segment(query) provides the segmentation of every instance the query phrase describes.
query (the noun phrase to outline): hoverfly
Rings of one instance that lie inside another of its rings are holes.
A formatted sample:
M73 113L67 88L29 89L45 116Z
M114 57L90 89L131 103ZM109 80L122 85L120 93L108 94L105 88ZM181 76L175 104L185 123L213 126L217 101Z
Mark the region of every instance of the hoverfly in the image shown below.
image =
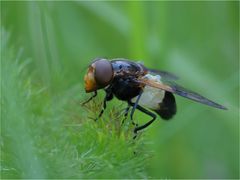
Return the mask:
M134 131L135 135L139 131L147 127L155 121L156 117L156 112L162 119L167 120L171 119L176 113L177 109L174 94L187 98L200 103L220 109L226 109L225 107L206 98L175 83L177 77L169 72L150 69L146 68L144 65L124 59L120 58L109 60L102 58L97 58L91 63L85 76L84 77L86 93L95 92L86 102L82 103L85 104L97 96L97 90L104 89L106 93L103 103L103 107L98 117L99 119L106 108L106 103L115 97L120 100L128 103L128 106L125 110L124 115L126 119L131 106L132 108L130 115L132 122L135 126ZM136 109L152 117L146 124L139 126L133 121L133 115Z

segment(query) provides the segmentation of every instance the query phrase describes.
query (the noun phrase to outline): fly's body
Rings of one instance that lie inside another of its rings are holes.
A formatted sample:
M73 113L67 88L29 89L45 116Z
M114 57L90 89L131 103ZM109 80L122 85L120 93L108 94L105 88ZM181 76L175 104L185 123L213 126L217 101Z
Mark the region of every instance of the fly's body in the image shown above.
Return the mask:
M226 109L225 107L210 100L192 91L186 89L180 86L175 83L177 77L174 75L165 71L149 69L139 63L132 62L125 59L115 59L109 60L100 58L93 61L93 63L89 66L88 71L84 78L85 84L85 89L87 93L94 92L93 96L83 104L88 102L97 95L97 90L104 89L106 93L103 104L103 108L99 115L100 118L106 107L106 102L111 100L114 96L120 100L127 102L128 106L126 109L125 117L126 117L131 106L132 107L131 114L131 120L136 126L134 130L135 134L138 131L143 129L150 125L156 118L156 114L148 110L151 110L157 113L163 119L167 120L172 118L176 113L176 103L174 94L217 108L222 109ZM133 113L137 109L153 118L150 121L143 125L139 126L133 122Z

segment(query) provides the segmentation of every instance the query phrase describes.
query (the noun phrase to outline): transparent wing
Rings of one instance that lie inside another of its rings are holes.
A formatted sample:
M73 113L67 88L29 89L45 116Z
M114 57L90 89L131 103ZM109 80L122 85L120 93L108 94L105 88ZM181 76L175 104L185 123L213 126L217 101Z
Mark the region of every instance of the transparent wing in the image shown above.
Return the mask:
M165 71L152 69L148 69L149 73L157 75L159 75L163 78L167 80L177 80L180 78L172 73Z
M174 82L168 81L164 81L164 83L151 80L143 77L138 79L138 82L149 86L167 91L192 100L206 105L221 109L227 109L227 108L206 98L201 95L197 93L187 89L179 85Z

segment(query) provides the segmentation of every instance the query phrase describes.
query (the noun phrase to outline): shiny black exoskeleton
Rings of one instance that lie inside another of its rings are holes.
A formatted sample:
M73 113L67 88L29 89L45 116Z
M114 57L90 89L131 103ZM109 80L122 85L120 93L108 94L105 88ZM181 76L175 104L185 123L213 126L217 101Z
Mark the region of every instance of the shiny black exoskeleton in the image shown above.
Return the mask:
M128 101L137 96L141 92L142 88L136 80L137 76L142 76L146 74L146 73L145 69L141 65L127 61L118 60L114 60L110 62L112 63L113 69L115 75L112 81L110 86L107 88L107 92L110 91L116 96L119 100Z

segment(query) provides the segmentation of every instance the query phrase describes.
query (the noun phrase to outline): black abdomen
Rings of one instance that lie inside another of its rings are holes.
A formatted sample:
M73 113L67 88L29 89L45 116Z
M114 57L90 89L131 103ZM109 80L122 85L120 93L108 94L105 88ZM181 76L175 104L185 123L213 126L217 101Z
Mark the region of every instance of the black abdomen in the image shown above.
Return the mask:
M172 93L166 91L163 100L159 105L160 105L160 108L157 110L154 111L159 114L164 120L168 120L172 118L176 113L176 103L175 98Z

